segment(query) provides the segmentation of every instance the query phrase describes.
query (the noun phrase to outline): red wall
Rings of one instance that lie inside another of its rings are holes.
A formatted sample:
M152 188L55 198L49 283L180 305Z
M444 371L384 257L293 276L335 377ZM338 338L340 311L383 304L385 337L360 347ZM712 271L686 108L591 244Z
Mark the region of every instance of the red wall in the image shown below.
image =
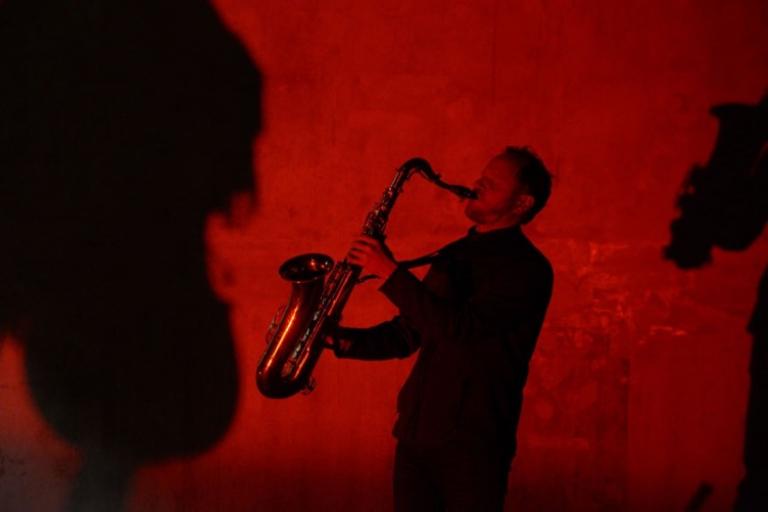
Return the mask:
M764 2L606 1L433 2L276 1L216 0L221 18L240 37L264 75L264 130L254 144L258 203L252 212L236 201L237 223L211 215L208 230L212 283L219 294L230 302L241 380L238 410L227 436L207 454L140 470L131 493L129 510L389 510L395 396L413 360L373 363L338 361L326 353L316 372L318 387L312 394L278 402L261 398L254 386L254 370L264 346L264 328L289 291L275 271L285 257L304 251L321 251L340 257L398 165L412 156L423 155L450 181L470 184L489 157L509 143L533 146L558 175L550 204L527 231L556 268L554 296L531 369L519 437L521 446L510 476L507 510L681 510L703 480L715 487L705 510L728 509L741 474L740 455L750 339L744 330L768 254L765 236L743 253L716 252L712 266L684 273L661 258L681 181L693 164L707 161L718 127L708 108L724 102L756 103L768 84L768 9ZM78 467L78 453L54 436L26 398L21 347L7 340L0 348L0 504L12 510L57 510ZM412 181L390 220L389 243L397 257L416 257L461 235L468 226L455 199L423 182ZM370 283L357 289L344 317L347 324L366 325L388 318L395 311Z

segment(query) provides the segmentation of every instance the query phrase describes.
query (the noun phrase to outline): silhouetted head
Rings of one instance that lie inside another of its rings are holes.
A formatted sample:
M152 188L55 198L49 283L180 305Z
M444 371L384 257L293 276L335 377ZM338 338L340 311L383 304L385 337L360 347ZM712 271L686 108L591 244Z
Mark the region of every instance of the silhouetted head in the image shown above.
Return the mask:
M551 174L538 156L526 147L516 147L510 146L489 161L482 171L480 177L475 181L474 188L478 195L477 199L469 201L465 208L465 215L477 224L480 232L529 222L544 208L551 193Z
M3 66L0 96L0 330L21 331L30 392L41 414L59 435L83 451L85 459L130 461L132 465L198 453L213 446L229 428L237 404L238 378L228 305L215 294L208 280L211 238L205 234L211 213L226 211L233 195L256 190L251 144L261 127L261 74L246 49L223 22L207 0L76 2L11 0L0 3L0 62Z
M707 165L694 165L683 183L677 204L681 214L670 224L671 242L664 248L664 256L683 268L697 268L711 261L713 247L734 251L744 250L758 238L768 220L768 210L765 199L768 183L768 94L756 105L728 103L714 106L711 111L719 123L717 138Z

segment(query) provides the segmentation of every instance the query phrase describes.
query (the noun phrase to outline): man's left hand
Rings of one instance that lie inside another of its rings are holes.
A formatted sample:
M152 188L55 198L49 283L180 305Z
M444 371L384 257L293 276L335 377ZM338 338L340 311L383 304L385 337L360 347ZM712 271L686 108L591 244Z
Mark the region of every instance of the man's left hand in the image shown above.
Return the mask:
M387 248L377 239L363 235L354 241L347 255L347 259L350 263L362 266L364 274L373 274L385 280L396 270L397 264L393 259Z

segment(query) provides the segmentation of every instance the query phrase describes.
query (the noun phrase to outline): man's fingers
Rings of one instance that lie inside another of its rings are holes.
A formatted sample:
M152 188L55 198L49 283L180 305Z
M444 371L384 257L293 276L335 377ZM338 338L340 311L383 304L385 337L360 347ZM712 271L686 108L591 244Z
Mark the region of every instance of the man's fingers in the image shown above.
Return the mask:
M367 255L371 254L374 250L372 247L365 245L357 243L353 243L349 251Z
M355 245L356 244L360 244L369 247L373 248L379 246L379 242L375 239L371 237L363 236L362 236L354 240Z
M361 251L350 250L347 255L347 259L351 262L356 263L362 263L367 261L367 255Z
M368 264L370 258L374 257L377 251L381 251L381 247L379 241L373 238L363 235L354 240L347 254L347 260L351 263L364 267Z
M369 251L365 248L361 248L353 246L348 252L348 254L352 255L361 256L368 255Z

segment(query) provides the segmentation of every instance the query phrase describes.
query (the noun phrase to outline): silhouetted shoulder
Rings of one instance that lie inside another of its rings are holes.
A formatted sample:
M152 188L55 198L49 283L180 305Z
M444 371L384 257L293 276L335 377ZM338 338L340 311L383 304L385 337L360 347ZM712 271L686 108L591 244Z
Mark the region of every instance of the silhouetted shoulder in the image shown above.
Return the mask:
M521 232L519 247L519 251L525 254L524 260L526 261L525 267L528 272L532 272L547 282L548 282L550 287L554 277L553 269L549 260L543 252L537 247Z

